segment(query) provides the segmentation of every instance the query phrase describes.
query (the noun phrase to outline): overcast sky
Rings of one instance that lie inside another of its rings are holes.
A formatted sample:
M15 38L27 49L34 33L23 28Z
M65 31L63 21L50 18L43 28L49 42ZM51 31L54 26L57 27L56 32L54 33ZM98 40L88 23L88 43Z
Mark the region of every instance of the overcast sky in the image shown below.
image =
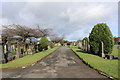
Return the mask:
M66 39L69 40L73 41L75 40L82 39L89 36L89 34L94 26L95 25L98 23L106 23L109 27L113 35L114 36L118 36L118 3L116 2L77 2L57 2L59 3L53 2L49 2L45 3L41 2L2 2L2 17L0 17L0 20L2 20L2 23L0 24L18 24L25 25L29 27L35 27L37 23L38 24L42 27L45 28L52 28L57 34L62 35L64 34Z

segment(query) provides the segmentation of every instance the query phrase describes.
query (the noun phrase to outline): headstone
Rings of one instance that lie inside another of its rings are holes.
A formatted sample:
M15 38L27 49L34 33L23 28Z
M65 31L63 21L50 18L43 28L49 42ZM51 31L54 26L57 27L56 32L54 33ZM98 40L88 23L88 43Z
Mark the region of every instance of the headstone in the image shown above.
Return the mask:
M78 44L78 48L80 49L81 48L80 45L80 41Z
M90 52L90 45L88 41L88 52Z
M85 51L87 51L87 41L85 39Z
M39 44L37 44L37 52L39 52L39 50L38 47L39 49Z
M0 37L0 55L3 55L1 56L0 57L0 64L5 63L4 55L4 51L2 50L4 50L3 46L4 48L2 41Z
M78 48L82 49L82 42L79 42L78 44Z
M103 58L105 58L104 49L104 45L102 41L100 44L100 56Z
M18 41L17 46L17 51L16 58L21 58L22 57L21 50L21 45L20 41Z
M75 41L73 45L75 46Z
M58 47L59 46L62 44L58 43Z
M57 44L54 45L57 46Z
M29 45L30 45L29 48L29 54L33 54L32 53L33 46L31 42Z
M48 47L49 50L51 48L49 44Z
M114 59L114 56L110 55L109 54L109 59Z
M84 43L84 51L86 46L85 45L85 40L83 41Z
M34 48L36 54L37 52L37 43L34 43Z
M11 52L11 43L9 39L8 41L8 51L7 49L8 58L7 56L8 61L9 61L13 60L13 56Z
M13 45L11 45L12 51L14 51Z
M34 42L32 46L34 47L32 47L33 49L32 54L35 54L36 50L36 43Z

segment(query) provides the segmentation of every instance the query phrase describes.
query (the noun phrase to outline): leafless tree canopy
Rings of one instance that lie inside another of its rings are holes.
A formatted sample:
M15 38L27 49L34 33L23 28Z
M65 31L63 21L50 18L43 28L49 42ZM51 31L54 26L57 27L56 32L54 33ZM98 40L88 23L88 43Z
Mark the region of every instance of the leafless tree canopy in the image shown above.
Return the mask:
M25 26L12 24L13 25L3 25L2 28L3 28L2 33L2 39L9 38L7 37L19 36L23 38L23 39L27 39L29 37L33 37L37 38L41 37L46 36L49 34L48 31L48 29L44 29L36 28L37 29L30 28Z
M63 41L64 37L65 36L59 36L55 34L50 36L50 40L53 42L58 42Z
M48 36L49 32L48 33L49 29L40 29L39 27L37 28L32 28L20 25L13 24L11 25L2 25L2 30L3 28L2 32L1 37L2 35L2 41L5 45L6 44L8 40L20 40L22 43L22 47L24 52L24 48L26 40L27 39L31 37L39 38L44 36Z

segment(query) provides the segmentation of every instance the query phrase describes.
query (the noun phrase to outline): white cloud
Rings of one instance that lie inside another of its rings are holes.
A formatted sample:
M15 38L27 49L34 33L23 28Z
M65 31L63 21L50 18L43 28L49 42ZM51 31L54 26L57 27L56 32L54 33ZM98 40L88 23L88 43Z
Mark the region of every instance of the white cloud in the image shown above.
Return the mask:
M107 21L111 19L111 16L109 15L113 15L116 10L116 9L113 8L115 7L107 7L107 5L99 5L99 4L94 6L90 4L90 5L80 7L74 8L76 9L71 8L67 9L67 11L66 12L62 12L61 17L66 18L70 19L69 20L69 23L72 24L82 24L91 23L98 22Z
M115 32L118 30L114 30L113 25L116 29L117 28L116 23L117 25L117 3L51 3L41 3L31 2L29 3L4 3L3 6L3 12L2 19L4 24L11 24L13 23L18 24L22 24L34 27L36 23L37 24L44 25L44 27L52 28L54 29L56 33L60 34L64 34L66 35L66 39L71 40L76 40L80 38L81 39L86 36L88 36L90 31L95 24L102 22L107 23L109 24L111 29L113 29L113 32Z

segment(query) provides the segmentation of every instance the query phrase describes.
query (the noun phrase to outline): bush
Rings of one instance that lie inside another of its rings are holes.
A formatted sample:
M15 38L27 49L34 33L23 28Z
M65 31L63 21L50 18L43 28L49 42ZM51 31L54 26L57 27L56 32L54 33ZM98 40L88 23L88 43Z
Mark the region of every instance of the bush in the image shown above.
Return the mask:
M67 45L70 46L71 42L67 42Z
M99 51L99 46L101 42L101 40L104 44L104 52L105 54L112 53L113 45L114 45L114 41L113 36L109 28L106 24L102 23L95 25L90 34L89 33L90 47L91 52L98 55Z
M39 49L38 47L39 51L42 51L44 48L46 51L49 44L49 42L47 38L46 37L42 37L39 42Z
M63 47L64 43L64 42L60 42L60 43Z
M51 42L50 45L51 48L55 48L53 47L55 46L53 42Z

